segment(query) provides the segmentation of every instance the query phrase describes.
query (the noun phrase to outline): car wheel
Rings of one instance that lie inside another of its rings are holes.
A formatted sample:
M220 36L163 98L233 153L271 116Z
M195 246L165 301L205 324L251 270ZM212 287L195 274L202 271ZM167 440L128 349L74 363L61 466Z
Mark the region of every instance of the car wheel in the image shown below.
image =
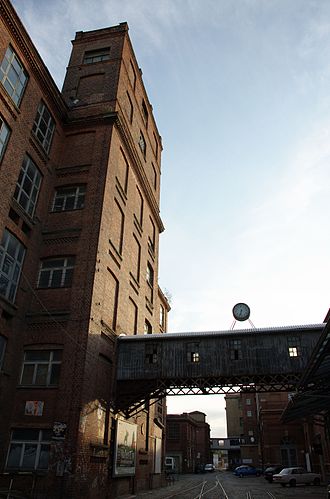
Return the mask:
M289 483L290 488L291 487L295 487L296 485L296 480L292 479L291 479Z
M320 484L320 479L319 478L315 478L313 482L314 485L319 486Z

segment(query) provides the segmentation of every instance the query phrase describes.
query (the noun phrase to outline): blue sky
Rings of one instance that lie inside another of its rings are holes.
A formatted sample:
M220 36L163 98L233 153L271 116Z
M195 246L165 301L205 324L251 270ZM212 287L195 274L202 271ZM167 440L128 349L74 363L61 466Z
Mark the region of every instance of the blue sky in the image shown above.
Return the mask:
M163 142L161 213L166 229L160 240L160 286L172 294L172 309L169 321L169 332L229 329L232 322L232 306L242 300L251 306L251 319L256 327L316 323L322 322L330 305L327 280L330 268L329 248L330 150L330 3L326 0L150 0L13 0L13 4L56 82L61 88L75 33L128 21L132 41ZM169 413L200 409L207 413L213 436L224 436L225 430L222 396L168 398Z

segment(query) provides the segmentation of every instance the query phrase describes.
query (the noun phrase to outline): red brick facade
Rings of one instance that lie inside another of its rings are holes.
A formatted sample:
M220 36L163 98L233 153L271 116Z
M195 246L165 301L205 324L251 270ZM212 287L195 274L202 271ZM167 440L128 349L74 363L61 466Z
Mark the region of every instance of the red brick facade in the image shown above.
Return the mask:
M0 208L1 265L0 270L1 349L0 354L0 469L13 473L18 487L21 479L18 471L31 470L31 483L38 474L37 486L50 497L113 497L161 483L161 474L155 471L155 445L162 437L163 405L155 403L129 422L137 424L137 454L135 477L112 478L115 424L117 416L113 413L116 335L166 332L168 302L158 287L158 262L159 234L164 229L159 213L161 141L130 41L126 22L111 28L76 34L62 93L58 90L9 1L1 0L0 71L1 128L4 139L0 144L0 182L2 189ZM55 440L52 432L55 422L63 423L64 438ZM28 401L40 401L38 409L32 409ZM29 464L26 450L28 445L33 449ZM8 64L17 71L9 74Z

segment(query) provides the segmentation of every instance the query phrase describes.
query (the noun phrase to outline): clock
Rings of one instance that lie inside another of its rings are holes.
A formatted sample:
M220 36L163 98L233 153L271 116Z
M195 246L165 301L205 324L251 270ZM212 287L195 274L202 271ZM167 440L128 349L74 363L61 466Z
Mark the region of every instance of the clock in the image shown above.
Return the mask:
M244 303L237 303L233 308L233 315L236 320L240 321L244 321L248 319L250 315L250 309L248 305Z

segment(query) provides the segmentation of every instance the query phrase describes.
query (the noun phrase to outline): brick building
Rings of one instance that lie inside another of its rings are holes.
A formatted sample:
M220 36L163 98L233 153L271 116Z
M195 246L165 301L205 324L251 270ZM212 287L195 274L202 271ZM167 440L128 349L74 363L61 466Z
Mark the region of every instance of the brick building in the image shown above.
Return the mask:
M167 430L166 437L166 455L174 458L176 462L176 469L181 473L190 473L195 471L196 466L211 463L210 426L206 421L206 417L204 413L198 411L194 411L190 413L184 413L180 415L168 414L166 418L166 426Z
M113 412L116 336L120 334L147 334L166 331L168 302L158 286L158 263L159 235L163 229L159 208L162 143L128 34L128 24L76 34L63 88L59 91L9 0L0 0L0 182L1 186L0 221L0 466L3 484L13 477L15 488L42 490L49 497L113 497L161 483L161 465L159 455L163 450L164 405L160 403L146 406L144 411L128 422L134 430L131 444L136 446L136 458L127 474L119 464L115 433L120 417ZM118 461L114 467L114 453Z

